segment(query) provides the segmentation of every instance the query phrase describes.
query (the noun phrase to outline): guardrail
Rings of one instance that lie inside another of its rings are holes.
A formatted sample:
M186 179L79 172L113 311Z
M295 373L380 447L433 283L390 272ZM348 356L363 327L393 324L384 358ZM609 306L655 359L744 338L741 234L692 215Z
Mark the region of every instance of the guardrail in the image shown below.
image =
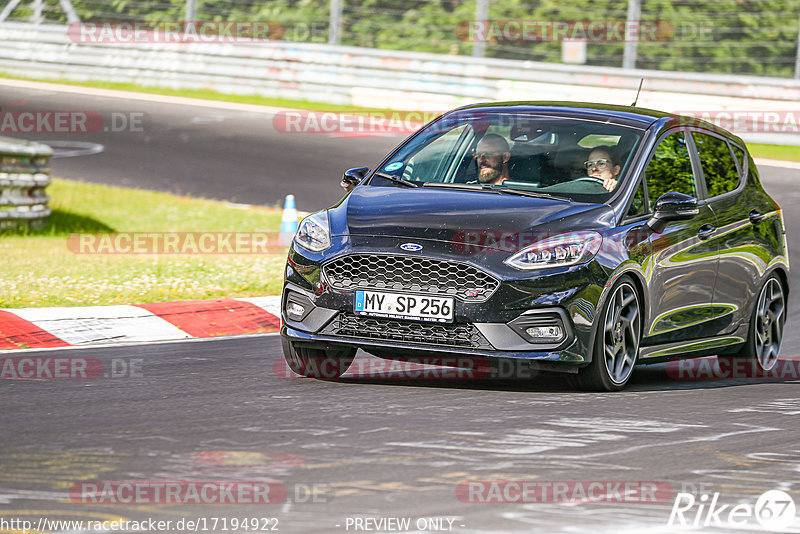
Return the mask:
M48 160L54 154L51 148L43 144L4 137L0 137L0 228L16 227L27 224L33 228L42 225L51 211L48 205L49 198L44 191L51 182Z
M750 76L716 75L583 66L372 49L277 41L257 43L149 42L82 43L75 27L70 35L67 26L2 23L0 27L0 71L28 77L89 81L118 82L183 89L208 89L229 94L247 94L339 104L424 111L442 111L465 104L481 101L530 100L568 100L630 105L642 76L646 79L638 105L668 111L715 110L800 112L800 80Z

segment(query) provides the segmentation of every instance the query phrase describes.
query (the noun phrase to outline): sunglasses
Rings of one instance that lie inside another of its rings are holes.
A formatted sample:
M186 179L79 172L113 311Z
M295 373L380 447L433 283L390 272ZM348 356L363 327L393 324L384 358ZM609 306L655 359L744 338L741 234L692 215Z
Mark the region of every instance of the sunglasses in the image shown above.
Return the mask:
M474 158L477 160L484 159L488 159L490 158L499 156L503 154L503 152L480 152L475 154Z
M595 167L599 169L607 168L612 161L608 159L600 159L596 160L583 162L586 169L591 169L589 168Z

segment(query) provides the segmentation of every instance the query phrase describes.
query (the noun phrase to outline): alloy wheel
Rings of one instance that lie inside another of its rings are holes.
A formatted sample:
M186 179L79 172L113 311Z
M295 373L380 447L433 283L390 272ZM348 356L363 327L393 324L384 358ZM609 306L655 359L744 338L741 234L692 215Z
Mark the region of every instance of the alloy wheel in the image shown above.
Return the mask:
M764 370L771 370L777 362L785 320L785 300L781 283L775 278L770 278L762 289L756 308L755 329L755 341L756 357L760 366Z
M603 342L605 366L611 380L618 384L625 382L632 372L638 353L640 338L640 309L638 299L634 288L629 283L622 283L615 291L611 297L606 313L604 324L604 337Z

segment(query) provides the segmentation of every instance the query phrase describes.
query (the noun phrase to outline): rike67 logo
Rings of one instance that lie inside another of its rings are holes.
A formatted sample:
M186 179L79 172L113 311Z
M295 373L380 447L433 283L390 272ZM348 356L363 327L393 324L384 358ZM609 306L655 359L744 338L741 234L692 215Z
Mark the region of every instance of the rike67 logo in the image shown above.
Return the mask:
M698 497L691 493L680 492L676 495L667 525L694 529L706 527L726 527L743 531L758 524L764 531L779 532L787 528L795 520L796 508L794 500L788 493L778 490L769 490L760 495L754 504L748 502L730 503L720 502L720 493L703 493Z

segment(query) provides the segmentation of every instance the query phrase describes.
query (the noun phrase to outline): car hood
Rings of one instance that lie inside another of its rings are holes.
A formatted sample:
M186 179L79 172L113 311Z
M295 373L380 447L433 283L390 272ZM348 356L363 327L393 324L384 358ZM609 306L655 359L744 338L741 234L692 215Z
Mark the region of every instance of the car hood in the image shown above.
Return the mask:
M483 192L435 189L367 186L356 187L338 206L330 210L331 233L336 236L347 235L379 236L450 241L462 240L464 231L516 233L537 228L550 231L589 229L607 225L611 209L603 204L572 203L568 201Z

